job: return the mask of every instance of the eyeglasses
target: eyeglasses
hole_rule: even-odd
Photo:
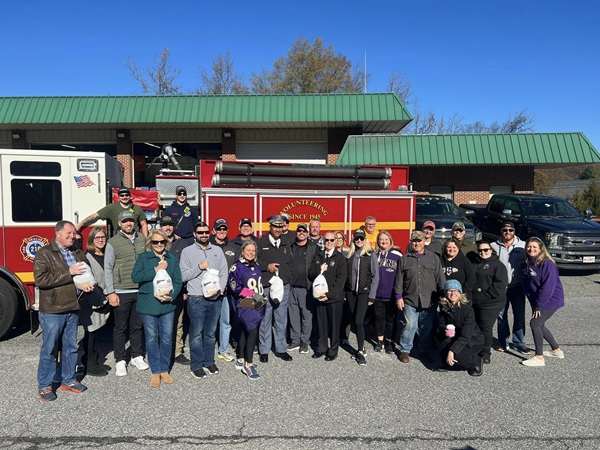
[[[304,234],[308,233],[308,231],[301,229],[297,230],[297,233],[304,233]]]
[[[186,196],[188,195],[184,192],[180,192],[176,195],[181,196]]]
[[[221,228],[216,229],[216,231],[226,231],[224,232],[228,231],[228,229],[224,227],[219,227]]]
[[[130,197],[130,194],[119,194],[119,197]]]
[[[371,227],[376,225],[376,223],[366,223],[366,226]]]
[[[207,235],[211,233],[208,231],[195,231],[195,234],[202,235]]]
[[[106,240],[106,236],[97,236],[93,238],[95,239],[93,240]]]
[[[489,248],[482,248],[477,250],[479,251],[477,252],[482,253],[486,253],[491,251],[493,249]]]
[[[335,242],[336,239],[324,239],[324,242]]]
[[[364,241],[365,238],[361,236],[356,236],[358,237],[354,237],[354,241]]]
[[[411,242],[421,242],[424,240],[420,239],[412,239]]]
[[[344,238],[342,237],[336,237],[335,240],[342,240],[343,242]]]
[[[466,231],[463,229],[458,228],[451,231],[455,232],[459,232],[461,233]]]
[[[154,245],[165,245],[166,240],[153,240],[150,242]]]
[[[516,230],[512,228],[504,228],[501,231],[504,233],[509,232],[513,232]]]

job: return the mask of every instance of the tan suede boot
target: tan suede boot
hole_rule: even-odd
[[[152,376],[150,385],[154,388],[159,387],[160,383],[160,374],[152,374]]]
[[[161,373],[160,376],[163,382],[167,384],[172,384],[174,381],[173,377],[168,373],[164,372],[166,373]]]

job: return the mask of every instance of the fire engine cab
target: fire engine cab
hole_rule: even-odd
[[[0,197],[2,201],[0,216],[0,337],[4,336],[16,322],[21,304],[27,309],[34,308],[36,296],[33,273],[33,261],[39,248],[48,244],[55,235],[54,228],[57,222],[64,219],[76,223],[106,205],[109,200],[111,187],[122,185],[122,175],[121,164],[108,154],[95,152],[0,149]]]

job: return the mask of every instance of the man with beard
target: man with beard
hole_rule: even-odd
[[[231,315],[229,296],[226,295],[223,300],[219,324],[219,350],[217,358],[226,362],[231,362],[235,359],[229,351],[228,347],[231,329],[230,319]],[[228,269],[236,262],[235,251],[230,244],[227,236],[228,230],[228,225],[226,219],[220,218],[214,222],[212,232],[213,234],[210,239],[211,243],[219,247],[223,250],[225,257],[227,261]]]
[[[311,219],[309,223],[309,239],[317,245],[322,252],[325,247],[324,242],[324,238],[320,234],[321,227],[321,223],[319,219]]]
[[[209,239],[210,233],[209,227],[205,222],[199,221],[195,226],[194,231],[196,242],[183,250],[180,263],[183,282],[187,282],[188,299],[187,304],[187,310],[190,323],[189,340],[191,359],[191,373],[197,378],[205,378],[208,374],[215,375],[220,372],[215,363],[214,354],[216,339],[216,330],[222,306],[222,298],[227,284],[228,268],[224,253],[218,246],[211,244]],[[210,268],[218,271],[219,285],[219,290],[209,297],[204,297],[203,286]]]
[[[133,282],[131,276],[138,255],[145,252],[145,237],[134,230],[135,223],[134,214],[125,209],[118,217],[119,230],[117,234],[110,239],[106,245],[104,267],[106,291],[110,305],[114,307],[113,311],[114,317],[113,343],[116,365],[115,376],[127,376],[127,371],[125,346],[129,335],[131,354],[130,365],[137,367],[140,371],[150,368],[143,358],[144,345],[143,324],[136,310],[137,304],[138,284]]]
[[[311,286],[312,284],[308,277],[308,271],[315,255],[319,250],[316,244],[308,240],[308,226],[304,223],[300,223],[296,229],[296,240],[291,244],[292,264],[292,274],[290,296],[290,302],[288,307],[290,326],[290,343],[287,348],[290,351],[298,349],[301,354],[308,353],[312,331],[313,313],[314,307]]]

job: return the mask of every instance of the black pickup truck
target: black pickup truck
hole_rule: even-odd
[[[566,200],[549,196],[526,194],[495,194],[486,205],[461,204],[460,206],[475,226],[481,230],[485,238],[495,240],[499,238],[503,222],[510,219],[515,225],[516,233],[523,241],[534,235],[544,241],[551,255],[559,268],[575,270],[600,270],[600,225],[591,219],[591,211],[586,211],[585,216],[581,214]]]
[[[425,221],[433,221],[436,226],[434,237],[439,240],[444,241],[452,237],[452,226],[455,222],[460,221],[464,223],[466,230],[465,239],[472,241],[476,241],[481,239],[481,233],[468,221],[463,213],[453,201],[445,197],[433,195],[418,195],[416,203],[416,229],[421,230]]]

